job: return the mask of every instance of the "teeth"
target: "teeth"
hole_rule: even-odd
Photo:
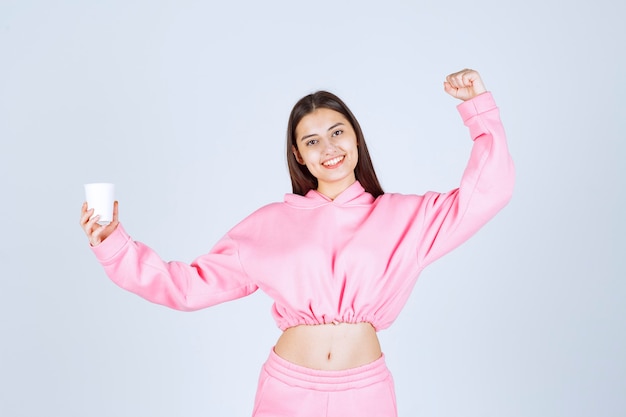
[[[344,157],[342,156],[338,157],[337,157],[323,163],[324,166],[331,166],[336,164],[340,162]]]

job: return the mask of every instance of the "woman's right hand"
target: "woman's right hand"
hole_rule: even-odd
[[[87,202],[83,203],[81,211],[80,224],[88,238],[91,246],[96,246],[108,237],[116,228],[119,223],[118,216],[118,202],[114,201],[113,218],[111,222],[107,225],[100,225],[97,223],[100,217],[98,214],[92,218],[91,217],[94,211],[93,209],[87,209]]]

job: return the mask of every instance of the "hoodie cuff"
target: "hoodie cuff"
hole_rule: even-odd
[[[469,100],[463,102],[458,105],[457,108],[462,118],[464,123],[473,117],[477,115],[497,108],[494,98],[490,92],[485,92]]]
[[[114,231],[106,239],[96,246],[92,246],[91,248],[99,262],[105,263],[116,256],[126,245],[131,239],[123,227],[121,223],[119,223]]]

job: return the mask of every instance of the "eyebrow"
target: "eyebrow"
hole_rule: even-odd
[[[339,126],[343,126],[345,124],[341,122],[338,122],[327,129],[327,131],[330,131],[334,129]],[[302,141],[311,137],[317,136],[317,134],[311,134],[304,136],[299,140]]]

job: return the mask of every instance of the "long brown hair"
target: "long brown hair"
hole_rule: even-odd
[[[355,176],[364,188],[368,192],[376,198],[384,193],[376,175],[365,141],[361,128],[356,118],[344,102],[338,97],[328,91],[318,91],[302,98],[295,104],[289,117],[287,132],[287,147],[286,151],[289,171],[292,184],[293,194],[305,195],[310,189],[317,189],[318,185],[317,179],[311,174],[306,166],[299,164],[292,150],[295,145],[297,149],[296,136],[296,128],[299,122],[307,115],[319,108],[327,108],[341,113],[351,124],[356,134],[358,149],[358,160],[355,170]]]

